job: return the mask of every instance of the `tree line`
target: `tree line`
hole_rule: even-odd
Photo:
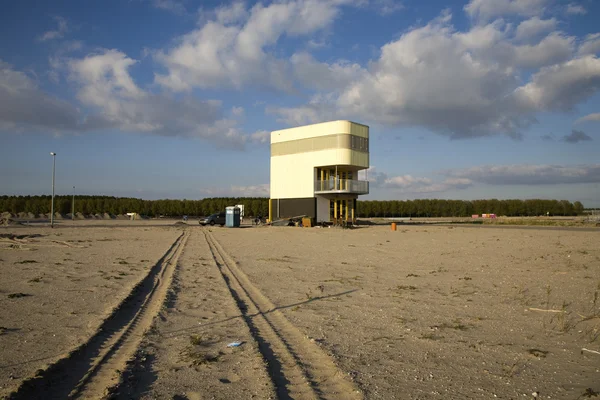
[[[114,215],[133,213],[152,217],[165,216],[204,216],[224,211],[226,206],[244,205],[244,215],[268,215],[268,199],[248,197],[240,198],[208,198],[200,200],[144,200],[135,198],[102,196],[74,196],[75,212],[86,215],[107,213]],[[0,196],[0,211],[16,214],[22,212],[35,214],[35,215],[51,213],[51,196],[45,195],[43,196]],[[55,211],[64,214],[71,213],[73,196],[55,196],[54,203]]]
[[[402,201],[396,200],[379,200],[358,201],[356,217],[467,217],[474,214],[493,213],[499,216],[534,216],[550,214],[556,216],[572,216],[581,214],[585,208],[579,200],[573,203],[566,200],[544,200],[540,199],[524,200],[500,200],[494,199],[465,201],[459,200],[419,199]],[[144,200],[135,198],[102,196],[75,196],[75,211],[85,215],[107,213],[115,215],[133,212],[151,217],[164,216],[203,216],[224,211],[225,207],[239,204],[244,205],[245,216],[268,215],[268,198],[259,197],[217,198],[207,198],[199,200]],[[51,195],[43,196],[0,196],[0,212],[46,214],[51,213]],[[71,213],[72,196],[55,196],[55,211],[64,214]]]
[[[545,200],[541,199],[523,200],[500,200],[496,199],[463,201],[458,200],[421,199],[423,200],[389,201],[358,201],[358,217],[468,217],[472,215],[493,214],[500,216],[537,216],[549,214],[555,216],[575,216],[583,213],[584,207],[582,203],[578,201],[572,203],[566,200]]]

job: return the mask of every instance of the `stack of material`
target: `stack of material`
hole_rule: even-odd
[[[16,221],[9,217],[0,217],[0,226],[18,225],[22,225],[20,222]]]

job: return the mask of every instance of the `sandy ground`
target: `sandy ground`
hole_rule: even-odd
[[[354,230],[278,227],[234,229],[204,228],[190,223],[178,257],[169,292],[128,367],[121,374],[121,384],[113,392],[117,398],[178,398],[182,399],[285,398],[449,399],[532,398],[574,399],[587,398],[600,391],[600,344],[600,230],[521,229],[433,226],[401,226],[393,233],[388,226],[362,227]],[[0,232],[44,236],[25,238],[26,244],[4,238],[0,244],[1,274],[0,287],[0,396],[16,389],[23,380],[63,356],[95,332],[102,320],[173,244],[184,228],[166,223],[164,227],[120,226],[113,229],[75,226],[51,230],[44,228],[5,228]],[[233,341],[243,342],[239,347],[226,347]],[[31,294],[25,297],[10,296],[16,293]]]
[[[6,395],[17,387],[24,378],[34,375],[35,371],[63,357],[90,337],[98,328],[100,324],[167,250],[182,229],[174,227],[156,228],[80,228],[74,229],[26,228],[12,228],[0,228],[0,293],[0,396]],[[13,238],[6,237],[12,234],[19,236]]]

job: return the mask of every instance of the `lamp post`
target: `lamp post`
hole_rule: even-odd
[[[53,157],[53,165],[52,186],[52,192],[51,213],[51,228],[53,228],[54,222],[54,206],[55,186],[55,161],[56,153],[52,152],[50,153]]]
[[[72,205],[72,219],[74,222],[74,215],[75,217],[74,210],[75,210],[74,207],[74,202],[75,190],[75,186],[73,186],[73,190]]]

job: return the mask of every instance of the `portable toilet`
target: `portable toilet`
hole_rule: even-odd
[[[226,207],[226,226],[229,227],[240,227],[240,208],[235,206],[228,206],[230,207]]]

